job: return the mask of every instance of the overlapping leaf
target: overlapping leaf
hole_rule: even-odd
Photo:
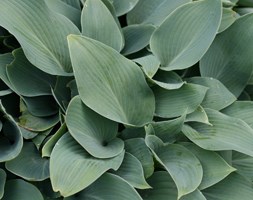
[[[127,20],[128,24],[142,24],[140,23],[147,24],[160,25],[161,22],[171,13],[177,8],[186,3],[190,2],[192,0],[179,0],[175,1],[167,0],[139,0],[137,4],[133,10],[127,14]]]
[[[189,125],[184,125],[182,130],[185,135],[192,141],[199,146],[207,150],[214,150],[212,151],[221,150],[234,150],[248,155],[253,156],[253,129],[245,122],[238,118],[230,117],[219,112],[211,109],[206,109],[207,114],[211,125],[207,125],[202,123],[191,123],[189,127]]]
[[[112,158],[104,159],[98,159],[93,157],[87,152],[71,137],[69,133],[67,133],[61,137],[61,138],[56,144],[51,154],[50,169],[50,176],[52,184],[54,191],[60,191],[61,195],[65,197],[70,196],[82,190],[87,187],[95,181],[104,173],[108,170],[111,169],[117,170],[120,166],[122,162],[124,156],[124,152],[117,156]]]
[[[5,109],[1,103],[0,104],[1,118],[3,119],[2,124],[2,129],[0,133],[0,162],[4,162],[12,159],[16,157],[21,151],[23,144],[23,140],[22,135],[17,125],[14,120],[10,115],[6,113]]]
[[[173,144],[163,145],[158,144],[156,140],[153,140],[153,137],[148,137],[146,141],[148,145],[151,149],[159,163],[166,169],[171,176],[175,183],[178,191],[178,199],[185,195],[190,193],[196,190],[200,184],[202,179],[203,174],[203,170],[201,164],[197,158],[189,150],[182,146],[177,144]]]
[[[76,26],[72,24],[72,22],[65,17],[56,14],[49,9],[44,1],[30,0],[24,0],[20,2],[19,0],[4,0],[0,2],[0,24],[16,37],[23,49],[26,56],[31,63],[40,69],[50,74],[59,75],[67,75],[72,72],[72,68],[68,51],[66,36],[72,33],[79,34],[79,31]]]
[[[13,50],[14,61],[8,65],[6,69],[8,78],[11,84],[20,95],[28,96],[32,97],[33,96],[47,95],[51,95],[51,88],[55,83],[55,77],[45,73],[40,70],[31,64],[27,59],[24,54],[22,49],[18,49],[14,51]]]
[[[183,147],[184,146],[188,149],[198,158],[201,163],[203,170],[203,177],[200,185],[198,188],[202,190],[213,185],[217,183],[223,179],[231,173],[236,170],[236,169],[231,166],[227,163],[226,163],[224,159],[215,152],[209,151],[202,149],[195,145],[191,143],[183,143]]]
[[[145,140],[142,138],[135,138],[131,139],[125,140],[125,146],[126,152],[128,152],[137,158],[141,163],[144,170],[145,177],[149,177],[153,174],[154,170],[154,163],[152,155],[145,143]]]
[[[66,122],[70,133],[81,146],[88,152],[93,156],[97,158],[110,158],[115,156],[119,154],[123,151],[124,146],[124,142],[120,139],[116,137],[117,135],[118,124],[99,115],[83,104],[79,96],[72,99],[67,111]]]
[[[124,55],[128,55],[136,52],[142,49],[148,45],[149,43],[150,38],[155,29],[155,27],[151,25],[147,25],[143,24],[145,25],[131,25],[124,28],[123,27],[123,32],[125,39],[125,46],[121,53]]]
[[[153,34],[151,38],[150,45],[151,49],[155,56],[160,59],[161,65],[161,69],[169,71],[177,69],[184,69],[189,67],[198,62],[204,54],[207,51],[213,40],[220,24],[221,14],[221,4],[220,0],[204,0],[202,1],[196,1],[182,6],[177,9],[170,15],[165,19],[161,25]]]
[[[156,109],[155,114],[160,117],[170,118],[175,117],[181,116],[185,113],[187,114],[193,112],[200,105],[204,98],[207,90],[208,88],[199,85],[193,84],[185,84],[180,88],[176,90],[167,90],[159,87],[155,87],[154,86],[153,91],[155,95],[156,103]]]
[[[201,104],[204,108],[209,108],[217,110],[220,110],[228,106],[233,103],[236,99],[236,98],[221,82],[217,80],[212,78],[202,77],[193,77],[189,79],[187,79],[188,82],[201,85],[209,88],[204,99],[203,100]]]
[[[236,200],[240,199],[247,200],[251,200],[252,198],[253,192],[252,187],[252,183],[251,183],[245,179],[240,175],[234,173],[230,175],[225,179],[212,187],[209,188],[203,191],[203,193],[206,197],[209,200],[225,200],[223,199]]]
[[[108,0],[111,2],[115,9],[117,17],[118,16],[120,16],[127,13],[128,12],[133,9],[138,2],[140,0]]]
[[[200,62],[200,71],[202,76],[215,78],[222,82],[237,98],[244,89],[248,82],[251,76],[253,63],[253,59],[251,54],[253,43],[252,35],[253,33],[253,28],[251,25],[253,21],[253,14],[249,14],[242,17],[236,20],[228,29],[217,36],[205,55]]]
[[[125,180],[131,185],[136,188],[141,189],[146,189],[151,187],[147,184],[147,183],[144,177],[144,172],[141,164],[139,160],[134,156],[129,153],[126,152],[124,158],[124,159],[119,169],[115,172],[113,173],[121,177]]]
[[[44,199],[42,195],[38,189],[33,185],[20,179],[14,179],[6,182],[5,191],[4,195],[2,199],[3,200],[15,200],[19,199],[32,200],[42,200]]]
[[[118,51],[119,51],[123,48],[124,44],[124,40],[123,35],[120,28],[109,10],[104,3],[100,0],[87,0],[84,5],[84,7],[82,11],[81,24],[82,22],[82,34],[86,36],[102,42],[107,45],[110,46]]]
[[[6,162],[6,168],[13,173],[27,180],[34,181],[40,181],[49,178],[49,160],[44,158],[41,158],[40,154],[33,143],[24,143],[24,145],[21,152],[17,157],[10,161]]]
[[[86,189],[79,193],[77,197],[72,197],[64,198],[64,200],[71,200],[86,199],[93,200],[102,199],[119,200],[117,199],[124,200],[130,200],[128,199],[135,200],[142,200],[142,199],[136,191],[125,181],[121,178],[115,175],[109,173],[105,173],[103,176]]]
[[[68,37],[71,57],[75,76],[81,99],[86,105],[96,112],[109,119],[129,125],[142,126],[147,123],[150,122],[153,116],[155,103],[154,102],[154,97],[152,92],[148,86],[140,69],[136,64],[120,55],[120,54],[111,48],[97,41],[85,37],[72,35]],[[100,102],[102,98],[104,102]]]

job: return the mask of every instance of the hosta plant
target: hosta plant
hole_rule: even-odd
[[[0,0],[0,195],[0,199],[7,200],[150,200],[251,200],[253,196],[253,75],[253,2],[248,0],[43,0]]]

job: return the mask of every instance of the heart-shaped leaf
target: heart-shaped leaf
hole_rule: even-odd
[[[56,144],[51,154],[50,165],[50,177],[54,191],[56,192],[59,191],[61,195],[65,197],[70,196],[82,190],[87,187],[99,178],[103,174],[110,169],[117,170],[120,166],[123,160],[124,152],[117,156],[113,158],[105,159],[98,159],[93,157],[87,152],[67,133],[61,137],[61,138]]]
[[[86,37],[72,35],[68,37],[69,43],[70,53],[76,80],[80,96],[83,102],[94,111],[105,117],[118,122],[130,125],[141,126],[151,121],[153,116],[155,103],[153,94],[146,82],[143,74],[140,68],[134,63],[121,55],[113,49],[99,42]]]
[[[88,153],[97,158],[109,158],[114,157],[122,152],[124,147],[124,142],[120,139],[115,136],[117,136],[118,124],[110,120],[99,115],[83,104],[79,96],[75,96],[71,101],[67,111],[66,119],[66,123],[70,133],[75,139]]]

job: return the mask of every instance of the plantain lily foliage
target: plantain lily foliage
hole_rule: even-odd
[[[0,199],[7,200],[174,200],[252,200],[253,196],[253,39],[253,3],[249,0],[0,0]]]

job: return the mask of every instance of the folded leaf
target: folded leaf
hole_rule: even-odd
[[[61,126],[47,142],[43,145],[42,150],[42,157],[50,157],[51,153],[53,149],[53,148],[57,142],[67,131],[66,125],[65,123],[61,125]]]
[[[215,184],[221,181],[222,180],[231,173],[236,170],[236,169],[230,166],[220,155],[215,152],[205,150],[200,148],[194,144],[190,143],[182,143],[182,145],[192,152],[199,160],[202,166],[203,170],[203,177],[200,186],[198,187],[201,191],[202,190]]]
[[[69,20],[65,17],[57,14],[53,12],[49,9],[44,1],[30,0],[2,0],[0,3],[0,25],[2,26],[15,36],[21,45],[28,60],[34,65],[43,71],[55,75],[69,75],[72,71],[71,63],[67,46],[67,40],[66,38],[70,33],[79,34],[78,28]]]
[[[177,200],[177,188],[173,180],[167,171],[156,171],[151,177],[147,179],[147,181],[152,187],[152,189],[141,190],[140,193],[143,199],[144,200]]]
[[[153,159],[152,154],[148,148],[145,143],[145,140],[142,138],[135,138],[131,139],[125,140],[125,146],[126,152],[128,152],[134,156],[141,162],[144,172],[146,178],[151,176],[153,174],[154,170],[154,163]]]
[[[184,84],[184,83],[181,78],[178,74],[172,71],[167,71],[157,70],[155,75],[151,78],[149,74],[146,74],[148,77],[149,81],[155,85],[161,86],[160,87],[168,90],[172,90],[181,88]],[[144,71],[146,73],[145,68]]]
[[[69,41],[70,53],[76,80],[80,96],[83,102],[90,108],[101,115],[112,120],[125,124],[136,126],[142,126],[152,120],[155,105],[153,93],[145,81],[144,76],[140,68],[134,63],[121,55],[113,49],[99,42],[86,37],[70,35],[68,38]]]
[[[50,161],[50,177],[52,184],[54,192],[60,191],[61,195],[65,197],[70,196],[82,190],[90,185],[109,169],[117,170],[120,166],[123,160],[124,152],[117,156],[113,158],[105,159],[98,159],[93,157],[86,152],[68,133],[67,133],[61,137],[61,138],[56,144],[51,154]]]
[[[120,139],[116,137],[118,132],[118,124],[115,122],[101,116],[93,111],[89,108],[83,104],[79,96],[75,96],[72,100],[67,110],[66,119],[66,123],[70,133],[73,137],[88,153],[97,158],[108,158],[115,157],[123,151],[124,146],[124,142]]]
[[[119,169],[113,173],[119,176],[125,180],[132,186],[139,189],[145,189],[150,188],[144,177],[144,172],[141,164],[139,160],[134,156],[129,153],[126,152],[124,158],[124,159]]]
[[[175,183],[177,187],[178,193],[178,199],[185,195],[190,193],[197,189],[201,182],[203,174],[203,172],[201,164],[194,154],[187,149],[181,145],[175,144],[171,144],[163,145],[157,144],[157,141],[152,140],[148,139],[147,142],[157,160],[168,172],[171,176]],[[151,139],[154,137],[150,137]]]
[[[3,125],[2,129],[0,133],[0,162],[4,162],[12,159],[16,157],[21,151],[23,144],[23,140],[21,132],[13,118],[8,114],[7,114],[5,109],[2,104],[1,102],[0,104],[1,118]]]
[[[232,117],[230,117],[219,112],[211,109],[206,109],[207,114],[209,119],[209,122],[213,125],[208,125],[201,123],[191,123],[189,127],[189,125],[184,125],[182,130],[186,137],[187,137],[196,144],[202,148],[209,150],[215,151],[220,150],[234,150],[248,155],[253,156],[253,130],[250,126],[240,119]]]
[[[150,54],[139,58],[133,59],[133,61],[139,64],[142,68],[146,75],[150,78],[151,78],[155,75],[159,68],[160,64],[160,63],[156,57],[154,55]]]
[[[195,1],[191,3],[186,4],[180,7],[170,14],[156,30],[153,34],[150,41],[150,46],[153,53],[160,60],[161,64],[161,69],[168,71],[188,68],[198,62],[208,49],[215,37],[217,31],[220,24],[221,16],[221,4],[220,0],[205,0],[201,1]]]
[[[185,120],[185,115],[182,115],[181,117],[171,120],[157,122],[153,122],[150,124],[152,127],[154,131],[154,134],[158,137],[165,143],[167,142],[172,143],[176,141],[177,139],[178,134],[180,133]]]
[[[185,122],[199,122],[204,123],[210,125],[211,125],[210,123],[207,115],[206,112],[202,106],[199,106],[195,111],[191,113],[186,116]]]
[[[236,99],[236,98],[220,81],[213,78],[203,77],[194,77],[187,79],[187,82],[201,85],[209,88],[203,101],[201,104],[204,108],[209,108],[217,110],[220,110],[228,106],[233,103]]]

